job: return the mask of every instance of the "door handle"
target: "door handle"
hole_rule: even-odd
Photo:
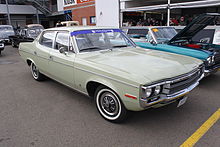
[[[53,60],[53,56],[49,56],[50,60]]]

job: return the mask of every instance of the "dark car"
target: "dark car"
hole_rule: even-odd
[[[30,24],[32,25],[27,25],[25,28],[18,30],[17,34],[9,37],[11,41],[13,47],[18,47],[21,41],[22,42],[30,42],[34,41],[35,37],[36,39],[37,37],[43,30],[44,29],[42,25],[36,24]]]
[[[10,36],[15,35],[15,33],[13,27],[10,25],[0,25],[0,39],[5,43],[10,43],[9,35]]]

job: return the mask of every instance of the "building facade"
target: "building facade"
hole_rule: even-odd
[[[26,5],[15,2],[17,1],[12,0],[8,0],[8,5],[11,22],[12,25],[15,26],[23,26],[27,24],[33,23],[37,23],[37,18],[36,14],[37,14],[41,15],[42,13],[32,6],[30,5]],[[8,21],[6,2],[5,0],[0,0],[0,24],[9,24],[9,19]]]
[[[59,0],[7,0],[8,2],[8,11],[7,10],[6,0],[0,0],[0,24],[8,24],[11,22],[11,25],[16,28],[17,27],[22,27],[28,24],[38,23],[43,25],[46,28],[50,27],[54,27],[57,21],[61,21],[65,20],[65,17],[64,12],[61,11],[59,14],[58,9],[57,1],[61,1]],[[9,12],[10,17],[10,21],[9,23],[8,13]]]
[[[62,0],[58,0],[59,2],[58,11],[64,11],[65,14],[69,14],[73,21],[78,21],[80,25],[96,25],[95,7],[95,0]]]
[[[96,0],[96,9],[97,25],[107,26],[112,25],[110,26],[120,27],[124,25],[139,25],[139,22],[145,22],[144,26],[145,25],[152,25],[147,22],[148,20],[153,21],[153,24],[158,25],[167,25],[167,20],[169,19],[168,12],[168,8],[170,8],[170,19],[179,21],[183,16],[185,24],[189,23],[192,19],[200,14],[205,13],[220,13],[220,0],[170,0],[171,2],[168,6],[168,0],[153,0],[155,1],[149,0]],[[114,19],[114,22],[109,21]],[[178,23],[174,25],[179,25]]]

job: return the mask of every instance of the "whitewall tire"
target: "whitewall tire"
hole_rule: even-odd
[[[117,122],[117,123],[122,121],[126,119],[127,115],[127,111],[120,99],[118,95],[115,92],[108,88],[103,86],[99,86],[96,91],[95,98],[96,106],[101,116],[107,120],[113,122]]]

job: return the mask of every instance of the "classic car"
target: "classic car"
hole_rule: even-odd
[[[120,29],[103,27],[74,27],[62,27],[47,29],[42,32],[33,42],[24,43],[20,43],[19,49],[19,53],[23,59],[30,67],[33,78],[38,81],[43,80],[45,75],[67,86],[94,98],[98,111],[103,118],[112,122],[119,122],[125,119],[129,110],[134,111],[140,111],[152,107],[156,108],[174,102],[178,102],[179,106],[183,104],[187,98],[187,94],[198,85],[204,74],[204,66],[202,61],[194,58],[175,54],[152,50],[147,50],[136,46],[134,42],[127,37]]]
[[[44,27],[42,25],[38,24],[31,24],[24,27],[25,28],[18,30],[20,31],[16,34],[17,35],[9,36],[9,38],[11,41],[13,47],[18,47],[21,41],[22,42],[30,42],[34,41],[35,38],[43,31]]]
[[[0,56],[1,54],[1,53],[4,49],[5,45],[4,47],[4,43],[1,39],[0,42]]]
[[[200,42],[204,42],[214,44],[220,45],[220,26],[216,26],[217,25],[213,26],[208,26],[206,27],[195,35],[192,39],[193,41]],[[179,32],[186,27],[184,26],[172,26],[177,30],[175,31]]]
[[[15,35],[15,33],[13,27],[10,25],[0,25],[0,38],[5,44],[10,43],[9,35],[10,36]]]
[[[64,21],[56,23],[56,27],[64,27],[67,26],[65,27],[72,26],[79,26],[79,21]]]
[[[185,55],[197,58],[203,61],[205,65],[205,70],[206,76],[212,73],[213,73],[217,72],[220,67],[220,45],[206,43],[207,41],[203,39],[199,42],[193,41],[193,37],[208,25],[212,23],[216,18],[220,16],[220,14],[211,14],[207,13],[209,14],[204,14],[199,16],[192,21],[191,23],[178,33],[176,31],[173,27],[168,27],[164,26],[162,27],[158,26],[148,27],[130,28],[126,28],[128,34],[138,46],[149,49],[159,50],[162,51]],[[138,32],[143,32],[139,35]]]

